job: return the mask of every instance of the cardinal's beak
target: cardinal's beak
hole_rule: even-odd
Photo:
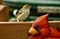
[[[31,27],[28,33],[32,35],[34,35],[38,34],[38,32],[35,28]]]

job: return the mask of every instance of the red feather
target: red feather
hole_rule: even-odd
[[[48,36],[50,31],[50,29],[48,23],[48,14],[41,16],[36,19],[33,24],[32,27],[36,29],[37,28],[39,32],[37,35],[32,35],[28,38],[31,39],[44,39],[44,37]],[[39,28],[40,28],[40,29],[39,30]]]

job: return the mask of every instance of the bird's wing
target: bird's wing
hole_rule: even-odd
[[[21,13],[17,18],[19,20],[24,20],[28,17],[29,13],[25,11],[26,12]]]
[[[16,17],[22,13],[22,9],[20,9],[16,15]]]

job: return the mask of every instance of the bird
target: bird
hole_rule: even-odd
[[[17,9],[13,11],[13,13],[15,17],[15,19],[17,22],[24,21],[27,19],[30,14],[30,10],[31,6],[29,4],[25,4],[21,9],[17,10]],[[17,11],[18,11],[18,12],[17,13]]]
[[[31,27],[28,32],[30,35],[28,38],[29,39],[60,39],[60,31],[53,27],[49,26],[48,19],[48,15],[50,14],[44,14],[46,15],[39,16],[33,23]]]
[[[28,32],[30,34],[32,34],[27,38],[30,39],[44,39],[44,37],[47,37],[49,35],[50,31],[48,23],[48,14],[44,14],[46,15],[39,16],[33,23],[31,27]]]

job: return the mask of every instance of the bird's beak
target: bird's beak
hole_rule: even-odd
[[[32,35],[34,35],[38,34],[38,32],[35,28],[31,27],[28,33]]]

